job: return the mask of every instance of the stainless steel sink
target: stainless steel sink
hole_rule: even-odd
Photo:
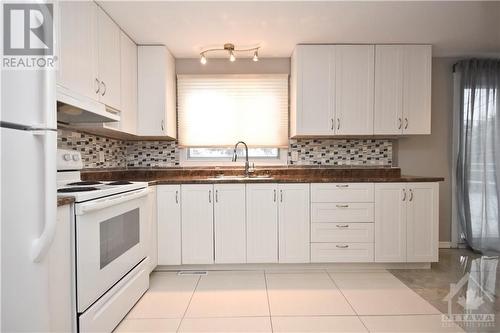
[[[248,176],[240,175],[217,175],[217,176],[207,178],[210,180],[266,180],[271,179],[273,178],[269,175],[252,175]]]

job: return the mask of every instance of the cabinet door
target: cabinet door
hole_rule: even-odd
[[[59,3],[60,13],[59,18],[60,22],[59,31],[60,44],[59,49],[59,67],[57,81],[58,84],[74,92],[90,98],[97,101],[98,97],[97,91],[99,87],[98,75],[97,71],[98,63],[96,31],[97,25],[97,7],[95,3],[91,1],[71,2],[62,1]]]
[[[330,77],[330,60],[332,47],[327,45],[298,45],[295,50],[293,56],[292,81],[291,128],[292,136],[317,135],[333,135],[331,106],[333,90]]]
[[[438,262],[438,242],[439,216],[438,212],[439,200],[439,194],[438,183],[414,183],[408,185],[408,201],[406,217],[407,217],[407,262]]]
[[[400,183],[381,183],[375,185],[375,262],[406,262],[406,207],[408,196],[405,185]]]
[[[181,214],[180,191],[180,185],[159,185],[157,188],[157,221],[158,229],[157,233],[158,245],[158,265],[181,265]]]
[[[335,68],[335,113],[336,135],[373,135],[373,106],[374,84],[374,45],[338,45],[334,46],[335,52],[334,58]]]
[[[278,211],[279,223],[279,263],[306,263],[310,261],[310,205],[309,184],[281,184],[278,186],[279,194],[279,207]]]
[[[245,184],[214,184],[215,196],[215,262],[218,263],[246,263],[246,247],[245,224]]]
[[[388,134],[393,135],[402,134],[403,118],[402,114],[403,102],[403,70],[404,46],[396,45],[375,45],[375,85],[374,108],[374,134],[379,135],[383,135]]]
[[[432,54],[430,45],[408,45],[404,47],[404,69],[403,92],[403,134],[431,134],[431,76]]]
[[[121,68],[120,61],[120,29],[102,9],[98,7],[98,28],[97,32],[98,46],[98,72],[101,83],[99,94],[100,101],[108,106],[119,110],[121,107],[121,81],[120,72]]]
[[[132,134],[135,134],[137,130],[137,45],[121,30],[120,46],[121,54],[121,108],[120,127],[122,131]]]
[[[211,264],[214,260],[213,231],[213,185],[181,185],[181,192],[182,201],[181,208],[182,242],[182,264]]]
[[[277,208],[278,190],[276,184],[246,184],[246,212],[247,220],[246,224],[247,258],[248,263],[278,263],[278,206]]]

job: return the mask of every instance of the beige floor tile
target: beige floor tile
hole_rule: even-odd
[[[294,317],[272,317],[273,332],[313,332],[317,333],[326,332],[368,332],[357,316],[321,316],[299,317],[292,316]]]
[[[177,329],[180,323],[181,319],[124,319],[120,324],[114,331],[116,333],[121,333],[148,332],[153,333],[160,332],[176,332]]]
[[[211,272],[206,276],[202,276],[194,294],[185,317],[225,317],[258,316],[269,316],[269,310],[266,292],[264,272]]]
[[[186,318],[182,321],[179,332],[271,332],[270,317],[233,317],[231,318]]]
[[[461,328],[453,324],[450,326],[443,326],[441,319],[441,315],[415,315],[411,316],[364,316],[360,317],[370,332],[396,332],[400,333],[407,332],[429,333],[446,332],[464,332]]]
[[[378,272],[374,273],[329,273],[358,315],[401,315],[424,314],[441,314],[438,310],[388,272]]]
[[[267,274],[267,283],[270,306],[272,316],[276,316],[301,315],[305,316],[312,315],[354,315],[354,312],[333,282],[332,282],[327,273],[321,273],[274,274]]]
[[[186,310],[198,280],[199,276],[179,276],[175,273],[156,272],[151,275],[150,284],[150,288],[143,296],[129,313],[126,319],[151,318],[182,318]]]

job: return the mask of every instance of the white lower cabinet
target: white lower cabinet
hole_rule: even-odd
[[[180,195],[181,185],[159,185],[157,188],[157,211],[158,233],[157,237],[158,241],[158,265],[179,265],[182,263],[181,252],[181,212]]]
[[[311,243],[311,262],[317,262],[372,262],[373,260],[373,243]]]
[[[181,192],[182,202],[181,206],[182,236],[182,264],[210,264],[214,262],[213,210],[213,185],[181,185]]]
[[[383,183],[375,185],[375,262],[438,262],[438,231],[439,221],[438,216],[439,194],[438,183]]]
[[[215,194],[214,217],[215,255],[215,263],[246,263],[246,241],[245,218],[245,184],[216,184],[214,187]]]
[[[246,235],[247,257],[247,263],[278,263],[278,212],[277,193],[278,189],[277,184],[246,184]]]
[[[311,223],[311,242],[315,243],[316,242],[322,243],[327,242],[341,242],[348,243],[352,242],[357,243],[374,243],[374,223]]]
[[[309,184],[278,184],[279,197],[278,214],[279,224],[279,263],[305,263],[310,262],[310,197]]]

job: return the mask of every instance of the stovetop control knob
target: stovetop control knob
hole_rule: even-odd
[[[69,154],[64,154],[63,157],[65,161],[70,161],[71,159],[71,155]]]
[[[80,158],[79,155],[76,154],[72,156],[74,162],[75,160],[75,162],[79,161]]]

